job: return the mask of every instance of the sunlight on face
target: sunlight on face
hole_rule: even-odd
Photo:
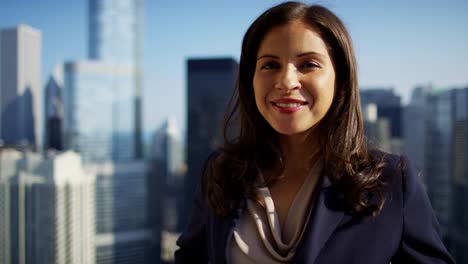
[[[256,104],[260,113],[270,125],[279,133],[285,135],[294,135],[310,131],[326,114],[330,108],[334,96],[335,76],[335,71],[325,43],[319,35],[310,27],[300,21],[296,21],[273,29],[264,37],[257,54],[257,60],[253,83]]]

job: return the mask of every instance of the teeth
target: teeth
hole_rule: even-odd
[[[297,103],[277,103],[275,104],[279,107],[285,108],[289,108],[298,107],[302,105],[298,103]]]

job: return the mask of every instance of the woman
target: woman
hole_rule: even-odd
[[[233,108],[225,123],[225,136],[230,128],[238,127],[238,138],[225,137],[224,145],[207,160],[202,176],[201,192],[197,198],[188,228],[178,240],[179,250],[175,253],[176,263],[411,263],[453,263],[437,232],[438,225],[428,200],[417,177],[404,158],[376,151],[369,151],[365,140],[358,92],[356,62],[350,38],[341,20],[324,7],[293,2],[287,2],[267,10],[250,26],[243,40],[238,79]]]

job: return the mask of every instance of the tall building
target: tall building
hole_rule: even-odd
[[[376,104],[378,111],[378,118],[387,118],[391,125],[391,138],[401,138],[402,134],[401,119],[402,106],[401,105],[401,97],[395,94],[393,88],[385,88],[379,89],[377,88],[369,89],[361,89],[360,92],[361,106],[365,106],[371,103]]]
[[[174,254],[176,247],[175,241],[182,231],[181,209],[184,201],[180,194],[183,193],[183,181],[186,171],[184,151],[180,133],[176,125],[176,120],[170,116],[154,135],[151,149],[152,171],[148,179],[148,187],[153,191],[149,191],[150,198],[149,203],[150,205],[149,210],[150,218],[152,222],[154,238],[153,252],[154,264],[160,260],[164,263],[172,263]]]
[[[94,263],[95,259],[94,238],[95,229],[94,192],[94,176],[84,173],[80,156],[72,152],[68,152],[43,158],[38,154],[28,152],[23,153],[10,149],[0,149],[0,263],[4,264],[17,263]]]
[[[87,171],[97,176],[96,183],[96,263],[125,263],[140,264],[149,263],[150,245],[152,237],[152,231],[148,219],[148,195],[146,179],[148,170],[144,161],[118,162],[117,163],[107,162],[86,166]]]
[[[129,65],[133,72],[131,93],[132,105],[133,109],[132,112],[134,116],[132,125],[133,129],[134,153],[136,158],[142,158],[143,154],[142,143],[142,103],[141,99],[142,95],[142,57],[144,10],[144,0],[89,0],[89,41],[88,45],[89,59],[103,61],[107,63]]]
[[[404,151],[405,153],[410,159],[422,176],[424,178],[426,174],[425,167],[426,140],[428,119],[429,117],[428,112],[428,99],[432,90],[431,86],[419,86],[413,90],[409,104],[403,109],[403,129]]]
[[[45,90],[45,137],[44,148],[45,150],[52,149],[59,150],[59,151],[64,149],[63,128],[64,111],[63,98],[63,88],[64,84],[63,67],[63,63],[58,65],[56,65],[46,85]]]
[[[136,144],[134,134],[134,122],[136,117],[133,110],[132,90],[134,77],[132,67],[95,61],[82,61],[65,63],[64,96],[64,102],[65,116],[63,125],[65,144],[65,148],[79,152],[83,157],[84,163],[97,163],[111,160],[118,161],[127,161],[135,159]]]
[[[401,97],[395,94],[393,88],[386,88],[378,89],[372,88],[374,89],[361,89],[359,93],[360,95],[362,108],[364,108],[370,104],[375,104],[377,108],[377,115],[379,120],[386,119],[381,125],[385,127],[387,125],[383,123],[387,122],[390,129],[390,145],[387,151],[395,153],[399,153],[403,152],[402,141],[402,114]],[[373,129],[366,128],[366,130],[371,130]]]
[[[189,59],[187,63],[187,86],[188,109],[187,144],[187,163],[188,171],[184,181],[185,195],[185,206],[183,219],[187,220],[196,190],[199,185],[201,170],[204,163],[208,156],[223,142],[222,129],[224,114],[235,85],[238,68],[238,64],[234,59],[228,58],[218,58],[214,59]]]
[[[447,242],[451,200],[451,187],[452,183],[454,151],[452,137],[453,137],[454,111],[455,90],[440,90],[434,91],[428,99],[428,111],[427,109],[428,119],[425,149],[425,173],[426,171],[425,180],[428,195],[431,201],[432,205],[441,227],[441,234],[443,239]]]
[[[449,230],[449,236],[450,238],[449,247],[457,263],[468,263],[468,164],[468,88],[460,89],[455,91],[453,135],[452,137],[453,143],[453,150],[454,158],[452,159],[453,165],[453,177],[451,210]]]
[[[391,143],[391,137],[390,124],[388,118],[379,118],[377,114],[378,110],[377,105],[371,102],[370,104],[363,106],[363,111],[365,132],[367,139],[368,144],[373,148],[377,148],[387,152],[392,152]]]
[[[1,30],[0,79],[0,138],[5,146],[27,146],[35,150],[42,148],[42,122],[41,89],[41,32],[26,25],[20,25],[14,28]]]

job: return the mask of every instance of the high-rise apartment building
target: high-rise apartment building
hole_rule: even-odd
[[[238,68],[238,64],[234,59],[228,58],[218,58],[214,59],[189,59],[187,62],[187,97],[188,103],[187,150],[187,163],[188,171],[184,181],[184,185],[186,198],[184,203],[186,207],[183,211],[184,215],[182,219],[187,220],[196,190],[197,186],[199,186],[200,176],[203,164],[208,157],[223,141],[222,128],[224,116],[227,106],[235,85]]]
[[[94,176],[84,172],[81,162],[81,157],[76,153],[68,152],[43,158],[38,154],[29,152],[23,153],[10,149],[0,149],[0,263],[4,264],[17,263],[37,263],[41,264],[54,263],[94,263],[95,259],[94,237],[95,229],[94,190]]]
[[[42,106],[40,97],[41,93],[41,32],[33,28],[26,25],[19,25],[19,26],[1,31],[0,74],[0,138],[6,146],[19,146],[31,148],[39,151],[42,147]]]

